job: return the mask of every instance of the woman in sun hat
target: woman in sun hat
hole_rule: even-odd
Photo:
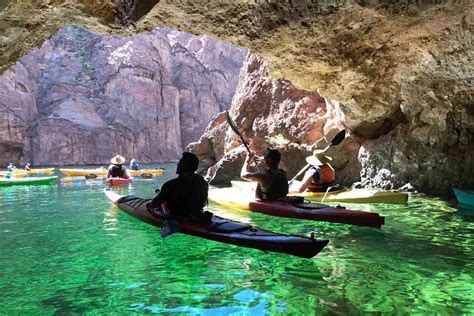
[[[309,169],[305,174],[303,180],[299,183],[295,183],[295,186],[292,186],[291,191],[296,192],[303,192],[306,190],[313,192],[325,191],[330,185],[334,183],[335,179],[335,171],[329,163],[332,159],[331,157],[325,155],[326,150],[317,149],[313,151],[313,155],[306,157],[306,162],[312,166]]]
[[[107,178],[126,178],[124,179],[130,178],[127,168],[123,165],[126,161],[124,157],[120,155],[117,155],[111,159],[111,164],[108,169]]]

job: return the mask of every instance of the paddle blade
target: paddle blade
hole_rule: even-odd
[[[181,229],[181,228],[178,223],[175,222],[170,220],[166,220],[163,227],[160,232],[161,237],[164,238],[169,236],[180,231]]]
[[[338,145],[340,143],[344,140],[346,133],[346,131],[345,130],[341,130],[332,140],[330,144],[332,146]]]

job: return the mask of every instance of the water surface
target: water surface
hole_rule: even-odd
[[[344,225],[271,217],[262,214],[216,209],[212,204],[209,209],[222,216],[247,221],[258,227],[288,234],[308,234],[314,230],[317,238],[329,239],[330,243],[317,257],[308,260],[275,253],[267,253],[178,234],[162,240],[156,228],[140,222],[120,211],[104,198],[102,180],[62,177],[56,186],[21,186],[0,188],[0,313],[15,314],[21,313],[49,315],[57,314],[156,313],[189,315],[266,315],[354,314],[363,312],[451,314],[474,313],[474,241],[474,211],[460,210],[445,201],[412,196],[407,206],[351,204],[351,208],[375,210],[386,217],[386,224],[382,230]],[[133,194],[143,197],[152,197],[154,193],[149,180],[139,179],[120,190],[124,194]],[[165,175],[152,180],[160,184],[174,176],[174,165],[166,165]]]

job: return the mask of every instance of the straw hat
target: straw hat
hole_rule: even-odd
[[[111,163],[114,164],[119,165],[124,164],[126,160],[125,159],[123,156],[117,155],[111,159]]]
[[[311,156],[306,157],[306,162],[314,166],[318,166],[323,165],[328,163],[333,159],[330,157],[323,154],[327,151],[323,149],[317,149],[313,151],[313,155]]]

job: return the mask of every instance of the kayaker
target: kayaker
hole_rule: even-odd
[[[138,171],[139,169],[139,165],[136,161],[135,159],[132,159],[130,163],[130,169],[133,170]]]
[[[307,190],[311,192],[323,192],[330,186],[334,184],[335,178],[335,172],[333,168],[329,163],[332,159],[331,157],[324,155],[325,151],[318,149],[313,152],[313,155],[306,157],[307,163],[311,165],[311,166],[305,174],[301,182],[295,181],[289,190],[292,192],[303,192]]]
[[[209,224],[212,214],[209,212],[203,212],[203,209],[208,202],[208,184],[201,175],[195,173],[199,164],[199,160],[197,156],[189,152],[184,152],[177,165],[176,174],[178,174],[177,178],[170,180],[163,184],[161,191],[157,190],[158,195],[146,206],[153,212],[162,207],[169,212],[170,217],[181,216],[189,217],[203,224]]]
[[[117,155],[111,159],[111,164],[108,169],[107,178],[124,178],[126,179],[130,178],[127,168],[123,165],[125,163],[125,159],[123,156]]]
[[[13,164],[15,163],[9,163],[8,167],[7,165],[7,170],[11,172],[12,171],[16,169],[17,169],[15,165]]]
[[[30,163],[27,163],[24,168],[26,171],[30,171],[32,169]]]
[[[257,182],[256,197],[260,199],[276,200],[285,197],[288,192],[288,180],[285,171],[279,168],[279,163],[281,159],[281,155],[279,151],[275,149],[269,149],[265,155],[264,159],[267,169],[266,171],[262,171],[252,172],[250,166],[254,159],[254,155],[247,155],[246,161],[244,163],[241,170],[241,178],[250,181]]]

